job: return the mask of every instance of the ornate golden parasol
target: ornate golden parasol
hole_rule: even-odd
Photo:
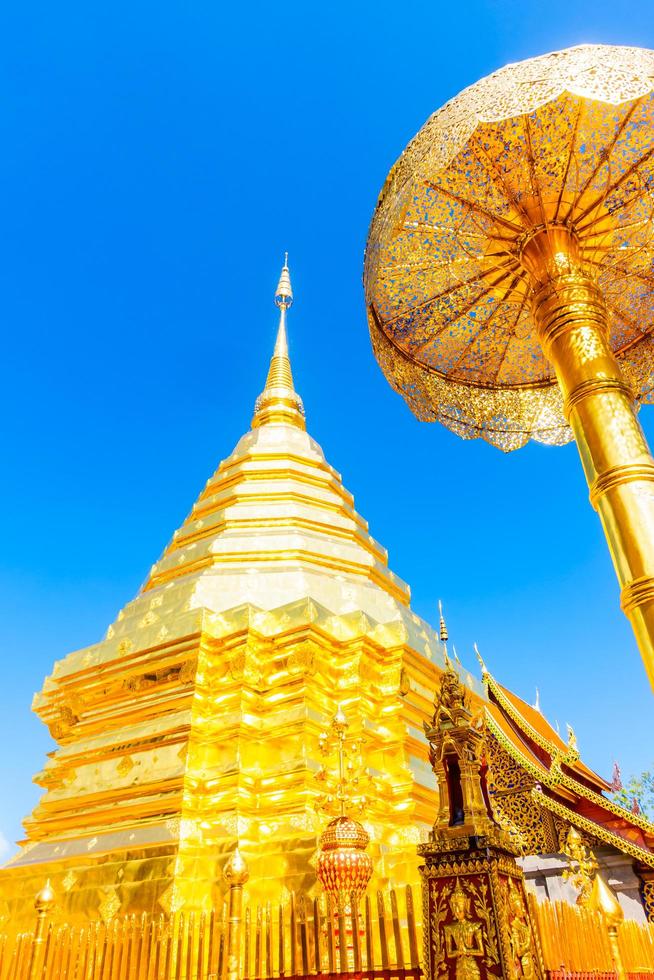
[[[386,376],[420,419],[440,421],[465,438],[482,437],[508,452],[532,439],[557,445],[576,438],[593,504],[600,514],[622,589],[622,607],[630,619],[654,685],[654,463],[634,412],[634,405],[654,400],[654,52],[633,48],[585,45],[506,67],[462,92],[429,119],[394,166],[382,190],[371,226],[365,264],[365,284],[370,330],[375,354]]]

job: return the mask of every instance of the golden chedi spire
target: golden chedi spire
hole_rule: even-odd
[[[383,755],[385,772],[367,787],[366,824],[376,874],[399,885],[417,880],[415,837],[432,823],[435,794],[425,746],[412,735],[424,702],[420,690],[437,687],[442,650],[437,631],[411,611],[409,588],[389,569],[386,551],[370,534],[341,478],[305,427],[301,401],[294,388],[286,338],[286,319],[293,296],[286,263],[275,295],[281,319],[269,373],[252,424],[210,478],[135,597],[123,607],[101,640],[58,661],[33,706],[58,743],[36,780],[44,788],[41,800],[26,822],[26,844],[0,874],[0,903],[6,902],[15,923],[32,924],[34,893],[49,876],[62,915],[89,919],[106,914],[211,910],[226,858],[237,844],[249,868],[248,900],[275,901],[281,888],[297,891],[315,886],[314,858],[324,820],[314,810],[314,772],[320,754],[319,727],[338,703],[365,739],[360,748],[364,772]]]
[[[285,254],[285,260],[275,294],[275,303],[280,309],[280,318],[276,341],[264,390],[256,401],[252,429],[265,424],[278,423],[296,426],[305,430],[304,411],[302,400],[295,390],[289,356],[286,326],[286,315],[293,302],[293,296],[288,265],[288,253]]]

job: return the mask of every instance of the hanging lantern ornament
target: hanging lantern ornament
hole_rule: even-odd
[[[325,891],[342,903],[347,899],[358,900],[365,891],[373,871],[372,861],[366,850],[370,838],[362,824],[345,813],[350,808],[363,806],[362,800],[351,797],[352,782],[356,785],[359,777],[351,777],[346,766],[346,740],[349,723],[340,705],[330,725],[330,730],[320,735],[321,752],[325,755],[334,753],[337,757],[336,787],[333,797],[339,808],[339,815],[328,823],[319,840],[319,852],[317,862],[317,876]]]
[[[372,874],[373,868],[371,856],[365,851],[370,838],[361,823],[347,816],[339,816],[330,821],[320,837],[320,850],[317,863],[317,877],[327,893],[336,897],[340,895],[352,896],[355,901],[364,894]]]
[[[373,349],[385,375],[420,419],[441,422],[465,438],[482,437],[507,452],[533,440],[556,445],[576,438],[592,501],[601,518],[622,591],[622,607],[630,620],[651,680],[654,686],[654,462],[634,411],[654,396],[654,52],[636,48],[584,45],[505,67],[467,89],[432,115],[393,167],[382,190],[371,225],[365,263],[366,302]]]

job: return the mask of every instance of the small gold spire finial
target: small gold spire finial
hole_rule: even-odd
[[[482,680],[484,677],[484,675],[488,675],[488,671],[485,663],[481,655],[476,642],[473,644],[473,648],[481,668],[482,674]]]
[[[281,423],[305,429],[304,410],[301,398],[295,391],[289,356],[286,328],[286,315],[293,302],[293,295],[288,264],[288,253],[285,253],[285,261],[275,293],[275,303],[281,312],[276,340],[265,386],[255,405],[255,411],[252,423],[253,428],[270,423]]]
[[[288,252],[285,252],[285,258],[277,288],[275,294],[275,302],[277,306],[284,310],[290,308],[293,302],[293,295],[288,264]]]
[[[55,903],[55,894],[50,882],[49,877],[46,881],[44,886],[40,889],[35,898],[35,907],[38,913],[46,914],[51,910]]]
[[[249,877],[249,870],[246,862],[241,854],[237,844],[228,859],[223,869],[223,874],[226,881],[230,886],[234,885],[237,886],[245,884]]]
[[[448,639],[448,632],[446,624],[443,613],[443,609],[441,600],[439,599],[438,603],[439,611],[439,621],[440,639],[442,643],[447,643]]]

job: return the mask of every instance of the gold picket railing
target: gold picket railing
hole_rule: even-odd
[[[606,922],[599,912],[561,902],[537,901],[534,895],[529,895],[530,911],[538,928],[545,967],[555,980],[577,974],[592,974],[596,976],[617,977],[615,956]],[[617,925],[616,934],[620,965],[630,978],[654,975],[654,925],[627,920]]]
[[[33,932],[0,937],[0,980],[275,980],[298,980],[316,975],[365,980],[421,980],[419,931],[411,887],[401,892],[379,892],[360,901],[337,905],[329,899],[290,894],[285,901],[246,908],[242,919],[228,902],[208,913],[130,916],[72,926],[40,915]],[[648,980],[654,976],[654,926],[625,921],[617,926],[618,965],[606,923],[599,913],[562,903],[540,902],[530,895],[530,909],[539,933],[544,965],[550,980],[613,980],[625,976],[632,980]]]
[[[228,903],[210,913],[131,916],[76,926],[39,920],[35,932],[0,938],[0,980],[271,980],[280,976],[288,980],[320,974],[354,974],[358,977],[418,980],[421,976],[417,930],[412,891],[407,887],[402,904],[394,891],[371,898],[338,906],[332,901],[291,894],[287,902],[247,908],[242,922],[228,915]],[[238,956],[230,956],[230,950],[238,950]]]

